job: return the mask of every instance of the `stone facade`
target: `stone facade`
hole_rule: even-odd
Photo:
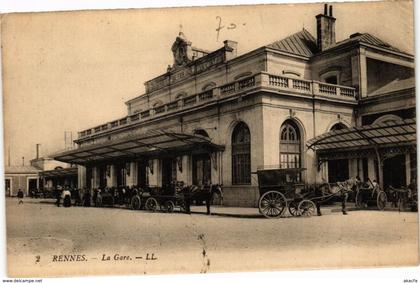
[[[362,125],[363,117],[379,113],[384,116],[395,106],[394,111],[415,108],[414,85],[406,85],[399,89],[399,94],[382,88],[397,80],[413,76],[414,57],[385,44],[378,44],[378,39],[368,34],[353,34],[349,39],[335,43],[334,19],[331,10],[329,15],[317,15],[319,26],[317,40],[306,29],[285,39],[238,56],[236,54],[237,42],[225,41],[224,46],[213,52],[203,53],[194,60],[191,56],[191,44],[182,33],[178,36],[172,48],[174,63],[166,73],[145,83],[146,93],[126,102],[128,116],[81,132],[76,142],[81,152],[86,146],[99,145],[111,141],[117,141],[131,135],[141,134],[153,129],[162,129],[191,134],[204,131],[213,143],[224,146],[224,150],[211,154],[210,179],[211,183],[223,184],[226,205],[255,206],[259,198],[257,177],[252,174],[249,182],[238,184],[233,183],[233,154],[232,136],[236,126],[244,122],[250,133],[250,172],[255,172],[259,166],[281,165],[281,130],[287,124],[292,125],[298,133],[299,146],[294,149],[299,157],[298,167],[307,168],[302,178],[306,183],[317,183],[330,178],[327,162],[319,168],[314,151],[306,149],[306,141],[329,131],[337,125],[348,127]],[[138,167],[143,158],[126,158],[127,165],[118,168],[112,159],[102,161],[107,164],[106,186],[137,185],[141,182]],[[174,159],[176,172],[172,173],[173,179],[190,184],[194,184],[195,156],[185,154]],[[100,179],[104,174],[98,163],[89,163],[87,171],[83,162],[79,162],[79,187],[100,187]],[[147,178],[149,186],[162,186],[162,169],[164,156],[148,160]],[[353,159],[347,160],[347,176],[363,175],[363,166],[369,166],[368,177],[375,179],[374,160],[369,158],[367,162]],[[292,50],[285,44],[291,40],[296,48]],[[122,171],[125,178],[117,177]],[[59,159],[71,161],[71,157]]]

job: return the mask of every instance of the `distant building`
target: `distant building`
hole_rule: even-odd
[[[21,188],[25,196],[29,196],[31,190],[39,188],[39,182],[38,177],[39,169],[33,166],[5,166],[5,196],[17,196],[18,190]]]
[[[283,168],[307,168],[300,177],[305,183],[335,182],[359,175],[364,181],[377,179],[382,187],[407,185],[416,175],[416,158],[414,57],[368,33],[355,33],[343,41],[335,42],[335,20],[332,9],[325,6],[325,12],[316,16],[317,26],[316,38],[305,29],[282,39],[237,57],[237,42],[226,40],[221,48],[212,52],[198,52],[181,32],[172,46],[174,62],[165,73],[145,83],[145,93],[126,102],[127,116],[80,132],[77,140],[78,148],[55,155],[54,159],[79,165],[78,186],[92,188],[110,186],[168,186],[174,179],[188,184],[218,183],[223,185],[226,205],[256,205],[258,199],[257,180],[253,173],[260,167],[275,166]]]
[[[39,169],[40,170],[38,174],[40,181],[40,187],[46,189],[50,189],[55,188],[58,186],[62,186],[77,187],[77,167],[73,166],[70,164],[58,161],[51,158],[46,157],[42,157],[31,160],[31,165]]]
[[[31,191],[37,189],[52,189],[58,186],[62,186],[77,187],[77,167],[73,166],[70,164],[62,162],[46,157],[39,158],[33,159],[30,162],[31,165],[25,166],[5,166],[5,196],[16,196],[19,189],[23,190],[25,196],[31,196]]]

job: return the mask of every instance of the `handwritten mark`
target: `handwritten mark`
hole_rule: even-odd
[[[40,262],[40,258],[42,258],[38,255],[35,257],[36,259],[35,263],[39,263]]]
[[[235,29],[236,28],[236,24],[232,23],[229,24],[231,25],[226,28],[229,29]]]
[[[220,16],[218,16],[215,18],[220,20],[219,21],[218,28],[216,28],[217,36],[217,42],[219,39],[219,34],[221,29],[225,27],[223,26],[221,26],[221,24],[222,20]]]
[[[218,25],[216,29],[217,36],[216,37],[216,41],[218,41],[221,30],[225,28],[224,24],[223,26],[222,23],[222,18],[220,16],[216,16],[216,18],[218,21]],[[235,23],[231,22],[226,28],[226,29],[231,30],[236,29],[238,25]],[[242,23],[242,26],[246,26],[246,23]]]

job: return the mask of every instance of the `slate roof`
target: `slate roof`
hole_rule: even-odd
[[[381,87],[377,89],[369,94],[371,96],[375,95],[379,95],[393,92],[406,89],[413,88],[415,87],[415,77],[411,77],[409,78],[402,79],[400,78],[396,79]]]
[[[287,37],[283,39],[272,43],[266,46],[272,48],[289,53],[302,56],[309,57],[313,56],[317,52],[316,39],[305,29],[301,30],[303,31],[298,32]]]
[[[402,51],[397,48],[392,46],[388,43],[382,40],[375,36],[368,33],[356,33],[354,34],[353,34],[348,38],[333,45],[328,48],[327,50],[348,44],[356,42],[360,42],[372,45],[378,47],[401,53],[408,54],[408,53]]]
[[[283,39],[279,40],[265,46],[272,48],[285,52],[293,54],[307,57],[311,57],[319,52],[316,42],[316,38],[309,32],[305,29],[293,34]],[[397,48],[392,46],[379,38],[368,33],[354,33],[350,37],[335,44],[326,49],[325,51],[343,46],[352,44],[356,42],[369,44],[378,47],[405,54],[412,56],[412,55],[402,51]]]

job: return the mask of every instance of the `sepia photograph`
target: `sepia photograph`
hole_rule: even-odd
[[[11,278],[43,278],[123,275],[207,274],[240,272],[419,267],[419,232],[417,179],[414,2],[407,0],[176,7],[1,13],[1,66],[2,72],[4,193],[7,276]]]

